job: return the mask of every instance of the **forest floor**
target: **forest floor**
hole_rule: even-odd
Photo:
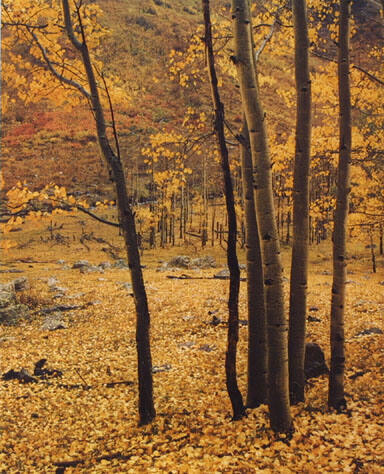
[[[384,277],[384,261],[379,258],[377,274],[372,274],[368,251],[362,245],[348,262],[346,322],[346,385],[348,412],[340,415],[327,410],[327,377],[323,376],[311,380],[306,389],[306,402],[293,408],[295,431],[291,440],[275,437],[270,430],[266,406],[249,411],[246,418],[233,423],[224,378],[224,359],[226,343],[226,324],[211,325],[212,314],[226,322],[228,281],[209,278],[225,266],[225,254],[221,248],[200,250],[192,246],[143,252],[144,275],[150,304],[155,403],[158,416],[150,426],[138,427],[135,333],[135,316],[128,268],[89,268],[84,273],[71,266],[84,258],[94,265],[113,260],[102,248],[117,250],[99,239],[122,246],[114,230],[90,223],[86,217],[70,216],[55,219],[56,225],[52,230],[34,229],[25,224],[22,231],[10,234],[20,245],[3,255],[0,276],[2,283],[26,275],[31,287],[17,297],[30,308],[30,317],[15,326],[0,326],[0,373],[25,369],[32,375],[36,361],[47,359],[46,367],[63,372],[61,378],[51,374],[35,383],[22,383],[18,380],[0,380],[0,472],[60,472],[119,473],[123,472],[216,473],[229,472],[304,473],[343,472],[384,473],[384,333]],[[331,287],[331,255],[329,243],[311,247],[310,258],[308,340],[320,344],[329,362],[329,322]],[[213,255],[220,264],[216,269],[185,269],[157,271],[159,266],[176,254]],[[241,327],[238,354],[239,385],[245,395],[247,327]],[[44,330],[44,321],[55,307],[60,306],[64,329]],[[241,283],[240,318],[246,320],[246,283]],[[288,277],[289,249],[285,247],[283,256]],[[184,274],[205,279],[169,279]]]

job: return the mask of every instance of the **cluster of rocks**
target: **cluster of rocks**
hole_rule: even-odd
[[[180,255],[174,257],[167,262],[162,262],[161,266],[156,270],[163,271],[180,268],[187,269],[199,269],[216,268],[217,266],[216,262],[214,257],[208,255],[196,258],[192,258],[188,256],[184,255]]]
[[[18,302],[16,294],[18,292],[26,290],[29,288],[29,283],[26,277],[22,277],[5,284],[0,284],[0,324],[9,325],[14,325],[20,320],[29,316],[29,310],[27,306]]]
[[[112,265],[109,261],[103,262],[97,265],[92,265],[89,261],[85,260],[79,260],[72,265],[72,269],[79,269],[81,273],[99,272],[103,273],[105,270],[113,268],[128,268],[128,266],[124,260],[119,260]]]

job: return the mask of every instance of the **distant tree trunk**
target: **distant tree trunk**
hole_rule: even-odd
[[[134,217],[129,201],[124,172],[119,154],[115,154],[108,141],[103,109],[99,95],[98,87],[89,53],[84,31],[82,27],[79,6],[77,10],[80,26],[81,41],[77,39],[73,29],[71,15],[68,0],[62,0],[66,32],[74,47],[80,52],[90,90],[90,99],[95,119],[99,146],[109,168],[115,185],[120,224],[124,237],[131,276],[136,312],[136,344],[138,359],[139,401],[139,422],[142,426],[152,421],[156,414],[153,401],[152,365],[150,346],[150,317],[141,266]]]
[[[247,123],[244,117],[241,139],[241,161],[246,230],[247,287],[248,303],[248,374],[247,407],[253,408],[267,402],[267,349],[266,320],[264,294],[264,286],[262,262],[255,207],[253,183],[252,161]]]
[[[309,69],[309,44],[306,0],[293,0],[293,7],[295,38],[295,67],[297,102],[296,125],[296,138],[293,192],[293,240],[291,264],[289,320],[289,362],[290,384],[290,398],[292,405],[304,401],[304,387],[305,383],[304,366],[306,327],[308,256],[309,215],[309,178],[311,127],[311,85]]]
[[[331,305],[331,361],[329,382],[328,405],[338,410],[346,408],[346,402],[344,394],[344,378],[345,362],[344,329],[345,289],[346,273],[346,241],[347,219],[349,207],[350,177],[351,145],[352,141],[351,132],[351,120],[350,73],[349,39],[350,35],[350,18],[351,0],[340,0],[339,36],[338,70],[339,92],[339,157],[337,183],[337,196],[334,220],[333,243],[333,279]]]
[[[375,246],[373,238],[373,227],[372,225],[369,232],[370,240],[371,259],[372,265],[372,272],[375,273],[376,273],[376,261],[375,250]]]
[[[215,69],[210,14],[210,7],[209,0],[202,0],[205,29],[205,35],[204,39],[206,49],[208,72],[211,88],[212,98],[215,114],[215,131],[219,147],[224,181],[224,188],[228,221],[227,257],[227,261],[230,274],[230,283],[228,305],[229,314],[228,321],[228,341],[225,362],[227,390],[231,401],[233,412],[233,419],[237,420],[241,418],[245,415],[245,409],[242,396],[237,384],[236,363],[238,335],[239,330],[238,323],[238,300],[240,281],[240,273],[236,251],[237,229],[234,195],[229,164],[228,151],[225,140],[224,125],[224,107],[219,95],[217,78]]]
[[[208,240],[208,204],[207,187],[208,189],[207,180],[207,170],[206,157],[204,154],[203,163],[203,199],[202,232],[201,231],[202,247],[204,248]]]
[[[265,118],[260,101],[256,73],[254,65],[254,55],[252,43],[252,28],[248,0],[232,0],[233,9],[232,13],[234,33],[235,53],[233,59],[237,68],[243,105],[249,130],[254,174],[254,184],[256,196],[257,219],[262,252],[268,333],[268,374],[270,419],[272,430],[279,432],[290,432],[292,428],[289,399],[288,354],[288,326],[284,306],[284,300],[281,256],[273,198],[271,168],[265,125]]]

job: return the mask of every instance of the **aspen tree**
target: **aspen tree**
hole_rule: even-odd
[[[137,318],[136,323],[136,343],[138,359],[139,399],[139,421],[141,425],[151,422],[156,415],[153,400],[152,365],[149,334],[150,318],[146,292],[141,267],[134,216],[129,202],[125,177],[121,160],[119,154],[114,152],[108,139],[103,108],[101,101],[84,30],[82,27],[80,7],[76,7],[80,28],[80,39],[78,39],[73,27],[70,9],[68,0],[62,0],[66,33],[74,48],[80,53],[85,71],[90,92],[87,97],[90,101],[95,118],[98,140],[101,151],[110,169],[111,175],[115,185],[120,224],[124,237],[131,276]]]
[[[247,288],[248,304],[248,372],[247,407],[253,408],[267,402],[267,361],[266,328],[263,272],[255,205],[252,171],[252,161],[247,123],[244,117],[240,139],[241,143],[241,161],[246,229]]]
[[[347,222],[349,207],[351,153],[352,139],[351,100],[350,81],[350,22],[351,0],[340,0],[338,71],[339,110],[339,156],[337,180],[337,189],[336,206],[334,218],[333,243],[333,277],[331,307],[331,329],[330,333],[331,353],[331,361],[329,382],[328,405],[338,410],[345,408],[346,404],[344,392],[345,349],[344,344],[344,320],[346,277],[346,242]]]
[[[232,0],[232,11],[235,51],[233,59],[237,69],[243,106],[249,130],[252,159],[257,215],[263,262],[267,325],[268,355],[268,380],[270,419],[272,429],[278,432],[290,432],[292,428],[289,400],[288,359],[288,325],[285,312],[284,303],[282,266],[273,197],[272,184],[271,162],[268,147],[264,113],[261,105],[254,62],[254,54],[251,18],[248,0]]]
[[[235,207],[233,187],[229,163],[228,151],[225,140],[224,125],[224,106],[221,101],[218,86],[218,82],[215,67],[212,40],[212,32],[210,16],[210,9],[209,0],[202,0],[205,29],[205,42],[209,80],[211,87],[212,99],[215,115],[215,121],[214,126],[219,148],[224,181],[224,188],[228,221],[227,257],[227,261],[230,274],[230,283],[228,303],[228,309],[229,313],[228,322],[228,338],[226,355],[225,359],[226,379],[227,390],[231,401],[233,412],[233,419],[239,419],[243,417],[245,413],[245,409],[242,396],[237,384],[236,361],[239,326],[238,303],[240,280],[240,273],[236,249],[237,233],[237,227]]]
[[[311,84],[309,70],[309,47],[307,9],[306,0],[293,0],[293,12],[295,36],[295,72],[297,101],[296,110],[296,132],[293,195],[293,237],[290,284],[289,329],[289,364],[290,386],[290,399],[293,404],[304,401],[304,388],[305,382],[304,365],[306,329],[307,284],[308,264],[309,214],[309,177],[311,130]]]

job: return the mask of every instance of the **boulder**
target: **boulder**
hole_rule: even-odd
[[[12,325],[16,324],[19,320],[24,318],[28,316],[29,312],[28,307],[23,304],[19,304],[16,298],[16,293],[15,286],[21,287],[20,286],[17,281],[18,279],[6,284],[0,284],[0,324],[8,325]]]
[[[200,257],[191,260],[190,265],[191,267],[196,268],[215,268],[217,265],[215,259],[211,256],[208,255]]]
[[[191,258],[188,256],[182,255],[181,255],[173,257],[167,264],[167,267],[188,268],[190,267],[191,262]]]
[[[318,344],[314,343],[307,343],[305,349],[305,363],[304,368],[306,381],[307,379],[319,377],[321,375],[330,373],[326,364],[325,359],[324,352]]]
[[[216,279],[229,279],[230,277],[230,273],[228,268],[226,268],[214,275],[215,280]]]

